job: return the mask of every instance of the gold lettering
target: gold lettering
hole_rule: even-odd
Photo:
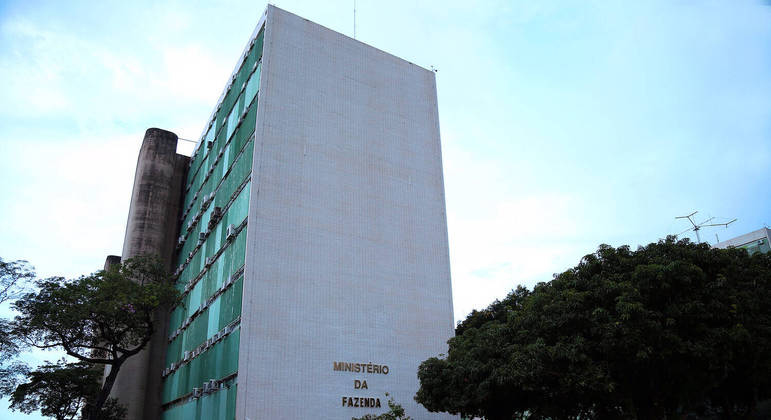
[[[377,374],[388,374],[390,370],[387,365],[382,365],[370,363],[339,362],[333,360],[333,370],[336,371],[360,373]]]
[[[364,397],[342,396],[341,399],[341,406],[365,408],[381,408],[381,403],[379,398]]]

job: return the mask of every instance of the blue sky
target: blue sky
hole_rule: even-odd
[[[771,6],[762,0],[709,1],[677,0],[633,2],[570,0],[512,1],[357,1],[357,39],[420,65],[439,69],[437,74],[456,320],[500,297],[519,284],[532,285],[570,267],[601,244],[638,246],[687,228],[687,223],[673,218],[698,209],[697,220],[739,218],[731,227],[703,231],[702,238],[714,243],[716,232],[722,240],[771,224],[771,200],[767,191],[771,175]],[[100,268],[106,255],[120,253],[137,153],[145,128],[161,126],[187,139],[197,139],[266,2],[230,1],[216,4],[192,1],[150,2],[0,1],[0,250],[3,259],[30,259],[41,275],[77,276]],[[279,0],[276,5],[342,33],[353,35],[352,1]]]

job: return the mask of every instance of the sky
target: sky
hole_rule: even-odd
[[[393,1],[356,0],[356,37],[361,41],[422,66],[436,69],[444,170],[455,319],[462,320],[473,309],[482,309],[520,284],[529,287],[571,267],[602,244],[640,246],[689,228],[688,221],[674,218],[697,211],[694,220],[737,221],[726,227],[703,228],[702,239],[712,244],[771,224],[771,3],[761,0],[656,0],[631,2],[580,0],[499,1]],[[173,131],[183,138],[197,140],[267,2],[261,1],[202,2],[198,1],[0,1],[0,258],[30,260],[40,276],[76,277],[102,268],[106,254],[120,254],[139,147],[146,128],[157,127]],[[353,36],[353,0],[277,0],[273,4],[346,35]],[[0,401],[0,418],[34,418],[5,412]],[[50,353],[38,359],[56,359]]]

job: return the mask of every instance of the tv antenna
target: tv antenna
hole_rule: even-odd
[[[353,38],[356,39],[356,0],[354,0],[353,3]]]
[[[701,243],[699,231],[704,227],[723,226],[728,227],[728,225],[736,221],[736,218],[724,223],[708,223],[715,219],[715,217],[711,217],[699,223],[694,222],[692,217],[699,211],[695,211],[689,215],[674,217],[677,219],[687,219],[691,224],[693,226],[674,236],[678,237],[682,235],[687,232],[694,231],[697,239],[697,243]]]

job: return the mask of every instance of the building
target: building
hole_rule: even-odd
[[[771,249],[770,243],[771,241],[771,230],[765,227],[755,231],[724,241],[718,243],[713,246],[716,248],[745,248],[751,255],[758,252],[763,253],[768,253]]]
[[[176,154],[177,135],[166,130],[148,129],[140,152],[122,257],[156,253],[166,259],[184,297],[148,349],[123,366],[112,393],[129,407],[130,419],[344,419],[387,410],[386,391],[415,419],[453,418],[428,412],[412,399],[418,387],[416,372],[420,361],[447,351],[446,341],[454,332],[435,73],[269,5],[245,48],[191,159]]]

